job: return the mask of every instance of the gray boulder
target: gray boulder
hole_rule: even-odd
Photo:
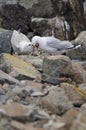
[[[0,53],[11,53],[12,49],[11,45],[11,41],[12,31],[8,30],[0,29]]]
[[[42,80],[45,81],[50,82],[48,83],[58,84],[59,80],[58,79],[63,76],[63,77],[66,76],[71,75],[71,71],[72,67],[71,61],[68,57],[61,55],[57,55],[55,56],[48,56],[44,58],[43,63],[43,71]]]
[[[80,33],[77,38],[73,41],[75,45],[80,44],[81,46],[81,47],[74,49],[68,50],[66,53],[66,55],[70,57],[72,59],[85,60],[86,60],[86,31],[84,31]]]

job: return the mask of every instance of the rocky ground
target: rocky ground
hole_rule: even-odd
[[[12,31],[8,30],[1,30],[0,39],[3,46],[1,46],[0,65],[0,121],[0,130],[29,130],[27,129],[34,130],[85,130],[86,128],[86,33],[85,31],[81,32],[78,36],[73,42],[73,44],[81,44],[81,47],[72,50],[68,50],[66,54],[66,56],[62,55],[50,55],[41,51],[39,56],[36,52],[32,55],[12,55],[10,54],[11,48],[11,43],[9,42],[11,37]],[[4,41],[6,41],[6,45],[5,43]]]
[[[48,0],[44,2],[44,0],[1,0],[0,3],[0,130],[86,130],[86,32],[86,28],[84,23],[86,19],[86,1],[74,0],[58,0]],[[11,55],[11,50],[12,48],[11,43],[11,39],[12,33],[14,29],[19,29],[30,38],[35,34],[38,34],[42,36],[52,35],[51,34],[53,28],[54,28],[55,37],[62,39],[67,39],[71,40],[72,44],[81,45],[81,47],[76,49],[68,50],[65,55],[51,55],[40,51],[40,55],[35,52],[31,55],[17,55],[15,54]],[[66,23],[68,25],[67,28],[62,28],[62,23]]]

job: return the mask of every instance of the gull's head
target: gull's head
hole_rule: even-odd
[[[32,42],[23,41],[20,43],[20,47],[19,48],[22,53],[28,53],[33,51],[34,49],[32,43]]]
[[[37,48],[39,47],[39,42],[40,36],[34,36],[31,41],[32,41],[33,46]]]

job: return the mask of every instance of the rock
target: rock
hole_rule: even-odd
[[[84,102],[85,104],[86,99],[81,95],[80,94],[80,93],[73,88],[77,87],[71,84],[66,83],[62,83],[60,84],[61,88],[63,88],[65,92],[65,93],[68,97],[68,99],[74,104],[72,105],[79,106],[81,106]]]
[[[38,69],[36,70],[42,71],[42,69],[43,59],[39,57],[35,56],[27,55],[20,55],[19,58],[20,58],[27,62],[27,63],[31,63],[33,65]]]
[[[42,84],[33,82],[31,81],[27,81],[27,84],[26,82],[24,83],[21,82],[21,85],[17,85],[12,89],[12,93],[13,91],[14,95],[17,95],[21,97],[22,98],[24,98],[28,96],[31,96],[32,93],[36,92],[40,93],[38,92],[41,92],[42,88]]]
[[[4,3],[4,5],[7,4],[17,4],[18,0],[0,0],[0,8]]]
[[[82,83],[84,84],[80,84],[78,85],[80,89],[84,91],[85,93],[86,91],[86,83]]]
[[[83,4],[84,8],[84,16],[86,20],[86,0]]]
[[[51,37],[52,33],[52,30],[55,24],[56,18],[57,17],[51,18],[43,18],[33,17],[31,20],[31,27],[35,34],[36,33],[37,33],[42,36],[49,36],[50,35]]]
[[[72,78],[77,84],[86,83],[86,70],[84,69],[82,64],[78,61],[76,62],[77,61],[73,62],[72,63],[72,77],[71,75]]]
[[[23,79],[24,81],[24,78],[34,79],[35,78],[39,78],[40,80],[40,71],[39,73],[31,63],[27,63],[21,59],[20,59],[17,57],[13,56],[9,54],[3,53],[5,54],[2,54],[0,58],[1,58],[1,61],[0,61],[2,65],[1,68],[2,70],[14,77],[18,78],[19,79]]]
[[[62,77],[63,75],[63,77],[66,76],[71,75],[71,71],[72,67],[71,61],[68,57],[61,55],[56,55],[54,56],[48,56],[44,58],[43,63],[43,71],[42,80],[45,81],[55,84],[59,83],[58,82],[58,78]]]
[[[12,49],[11,48],[11,41],[12,31],[8,30],[7,30],[0,28],[0,53],[11,53]]]
[[[64,0],[58,0],[58,2],[55,0],[51,0],[53,7],[55,11],[58,16],[63,16],[70,26],[71,29],[74,37],[76,37],[78,34],[79,33],[83,30],[84,30],[85,25],[84,20],[84,15],[83,17],[84,11],[83,6],[83,2],[78,0],[68,0],[62,1]],[[78,15],[77,13],[78,11]]]
[[[86,110],[86,103],[85,103],[81,106],[80,110],[81,112]]]
[[[85,61],[83,62],[82,63],[82,67],[86,72],[86,61]]]
[[[82,31],[82,33],[81,31],[77,37],[76,37],[75,41],[80,42],[78,41],[85,42],[86,40],[86,31]]]
[[[27,1],[29,0],[20,0],[19,3],[21,5],[28,9],[32,16],[43,17],[50,17],[55,16],[55,13],[52,6],[51,0],[43,1],[45,0],[34,0],[36,1],[32,0]]]
[[[80,130],[86,130],[86,109],[83,111],[79,112],[79,113],[73,122],[71,127],[70,130],[77,130],[75,129]]]
[[[69,100],[67,96],[65,95],[65,91],[61,88],[57,87],[53,87],[49,92],[50,93],[46,96],[42,98],[42,105],[46,108],[53,113],[57,114],[61,114],[65,113],[68,109],[72,108],[72,104]]]
[[[8,98],[8,96],[4,94],[2,96],[0,93],[0,105],[3,104],[5,104]]]
[[[60,120],[58,120],[58,119],[54,121],[54,119],[50,119],[52,120],[49,120],[47,124],[46,123],[44,127],[48,129],[46,130],[51,130],[49,129],[54,130],[67,130],[66,123],[64,121]]]
[[[71,126],[72,123],[74,119],[75,119],[79,112],[77,112],[79,111],[73,108],[71,109],[69,109],[62,117],[62,118],[64,121],[65,123],[66,121],[66,124],[68,127]]]
[[[24,130],[25,128],[24,123],[18,122],[20,121],[13,121],[15,120],[11,121],[11,125],[12,127],[17,129],[20,130]]]
[[[20,82],[16,79],[5,73],[1,70],[0,71],[0,83],[2,83],[3,85],[3,83],[16,84],[20,84]]]
[[[17,4],[17,3],[22,6],[26,9],[28,9],[32,16],[43,17],[50,17],[55,16],[55,13],[52,6],[51,0],[44,1],[42,0],[34,0],[36,1],[32,0],[27,1],[29,0],[2,0],[4,1],[1,0],[0,3],[0,5],[4,5],[2,4],[6,5],[13,4]]]
[[[6,29],[13,30],[13,29],[18,30],[19,29],[22,31],[20,32],[27,33],[28,32],[30,23],[30,16],[29,11],[22,6],[18,4],[6,4],[2,6],[0,10],[1,14],[2,22],[1,21],[1,26]]]
[[[34,106],[28,106],[15,103],[9,103],[11,104],[1,105],[0,106],[1,113],[9,118],[9,117],[20,121],[35,121],[37,119],[48,119],[49,117],[50,116],[43,111],[39,110],[37,110],[37,108],[32,107]]]
[[[66,17],[60,16],[56,16],[56,19],[54,27],[55,25],[54,29],[55,28],[54,30],[55,36],[56,37],[62,40],[67,39],[65,40],[70,40],[74,39],[74,34],[72,33],[74,33],[72,28],[71,28],[69,23],[68,22],[65,18]]]
[[[80,43],[81,47],[74,49],[68,50],[66,53],[66,55],[70,57],[72,59],[82,60],[86,60],[86,31],[82,31],[74,41],[75,46],[77,43],[79,45]]]

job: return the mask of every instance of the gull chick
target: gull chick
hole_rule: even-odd
[[[67,49],[70,49],[74,47],[71,42],[67,41],[62,41],[54,37],[49,37],[51,36],[46,37],[34,36],[32,39],[32,41],[33,45],[37,48],[39,48],[44,51],[46,52],[60,54],[64,53]]]
[[[34,48],[33,49],[32,41],[31,43],[27,36],[22,33],[18,31],[14,30],[12,35],[11,40],[12,47],[14,51],[15,52],[19,54],[28,54],[32,52]]]

